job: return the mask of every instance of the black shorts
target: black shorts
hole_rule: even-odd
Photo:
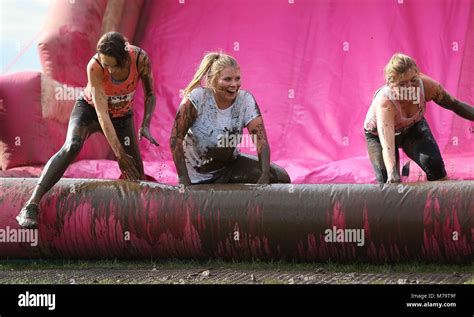
[[[86,101],[82,98],[77,98],[76,102],[71,115],[71,119],[79,119],[81,125],[88,125],[92,124],[92,125],[96,124],[99,128],[100,132],[101,131],[96,109]],[[111,120],[115,128],[119,130],[124,129],[128,123],[133,117],[133,111],[123,116],[114,118],[110,117]]]
[[[236,159],[223,168],[223,169],[216,178],[210,180],[194,183],[192,184],[217,184],[240,183],[244,183],[253,184],[257,183],[261,175],[261,169],[258,157],[242,153],[239,153]],[[274,163],[270,163],[269,179],[270,183],[290,183],[291,181],[287,172],[281,167]]]

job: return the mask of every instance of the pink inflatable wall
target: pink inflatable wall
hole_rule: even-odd
[[[272,150],[272,158],[287,168],[295,182],[367,182],[375,180],[367,157],[362,125],[374,91],[383,84],[383,68],[392,54],[399,51],[415,57],[422,71],[441,82],[454,96],[474,104],[473,73],[473,58],[474,44],[469,31],[474,29],[474,4],[470,1],[423,0],[398,2],[394,1],[325,1],[297,0],[292,4],[285,0],[278,1],[250,0],[233,1],[229,0],[187,1],[183,4],[171,0],[149,3],[145,11],[149,21],[141,30],[140,44],[149,53],[154,64],[156,85],[159,96],[154,131],[165,143],[180,99],[179,90],[187,85],[205,52],[221,49],[237,58],[241,66],[243,88],[253,92],[262,110]],[[470,130],[472,122],[460,118],[430,102],[427,111],[427,118],[443,153],[450,176],[454,178],[474,178],[474,134]],[[156,153],[143,148],[146,160],[158,160]],[[410,180],[419,180],[418,170],[411,164]],[[137,97],[137,112],[141,115],[142,94]]]
[[[383,0],[377,1],[289,0],[214,0],[192,1],[162,0],[141,2],[134,10],[123,8],[122,12],[135,12],[135,18],[127,20],[128,26],[136,30],[133,43],[147,50],[153,64],[157,102],[157,108],[152,123],[152,131],[162,146],[156,148],[145,141],[140,142],[146,172],[162,182],[177,183],[168,143],[172,123],[181,98],[180,92],[191,79],[203,55],[208,51],[221,50],[236,57],[241,66],[243,88],[253,93],[262,111],[271,147],[272,159],[288,170],[295,183],[367,183],[375,180],[367,155],[362,125],[374,91],[384,83],[382,68],[394,52],[402,52],[415,58],[422,71],[442,83],[446,89],[461,100],[474,104],[474,38],[474,2],[469,0],[419,0],[413,1]],[[75,25],[66,27],[55,21],[48,31],[58,33],[40,48],[45,73],[58,81],[78,86],[85,85],[85,66],[99,36],[100,18],[112,1],[91,2],[83,0],[81,12],[94,12],[89,19],[69,19],[68,7],[61,0],[63,23]],[[449,176],[454,179],[474,179],[474,124],[430,102],[426,116],[444,157]],[[120,174],[115,163],[98,156],[95,160],[81,160],[68,169],[66,177],[94,177],[115,178]],[[143,113],[143,94],[141,88],[135,98],[136,124],[140,125]],[[412,162],[408,181],[425,180],[419,168]],[[21,172],[9,169],[0,175],[7,176]],[[86,49],[74,49],[79,42],[85,43]],[[45,51],[44,47],[55,44],[55,49]],[[124,6],[131,5],[127,2],[114,1]],[[242,150],[253,154],[251,147]],[[402,165],[408,159],[402,155]]]

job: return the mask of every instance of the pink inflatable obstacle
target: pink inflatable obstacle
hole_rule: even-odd
[[[356,261],[381,262],[419,261],[458,263],[472,261],[474,253],[474,199],[474,181],[452,181],[388,186],[343,184],[299,185],[286,184],[264,185],[204,185],[182,188],[147,182],[137,183],[118,181],[69,179],[60,181],[42,201],[37,241],[25,240],[18,242],[0,243],[0,258],[122,258],[163,259],[168,258],[246,260],[251,259],[270,260],[351,262]],[[36,179],[11,179],[0,182],[0,229],[6,235],[19,229],[14,218],[35,184]]]
[[[45,163],[63,145],[69,116],[78,92],[86,85],[86,68],[101,34],[114,30],[124,33],[130,41],[147,52],[152,64],[157,105],[152,121],[151,132],[161,145],[157,148],[144,139],[139,143],[146,174],[159,182],[131,183],[119,180],[120,172],[104,136],[97,134],[90,137],[76,162],[69,167],[63,178],[42,200],[38,244],[19,242],[0,243],[0,257],[46,258],[168,258],[279,259],[303,261],[343,261],[396,262],[410,260],[459,263],[473,260],[474,124],[431,102],[427,104],[426,118],[438,143],[451,181],[426,183],[425,174],[412,162],[402,185],[381,187],[372,184],[376,178],[369,162],[363,132],[363,122],[375,90],[384,84],[383,68],[395,51],[413,56],[422,72],[439,81],[455,98],[474,104],[474,2],[469,0],[367,1],[262,0],[142,1],[92,0],[76,1],[58,0],[53,3],[38,45],[43,71],[8,74],[0,76],[0,237],[11,237],[18,228],[14,218],[28,198]],[[198,186],[187,189],[175,187],[177,176],[168,144],[172,125],[183,92],[205,52],[221,50],[234,56],[240,64],[243,88],[254,95],[262,112],[274,162],[286,169],[295,185],[258,186],[254,185]],[[140,86],[134,99],[135,127],[140,126],[144,110],[143,92]],[[256,154],[253,148],[241,147],[242,152]],[[410,160],[401,152],[401,167]]]
[[[62,146],[73,100],[56,100],[56,86],[50,84],[53,78],[59,86],[78,88],[86,86],[86,64],[95,52],[95,45],[103,31],[118,30],[128,36],[130,42],[146,50],[152,63],[157,104],[151,128],[161,147],[157,148],[142,140],[140,146],[147,174],[164,183],[176,184],[177,179],[168,144],[171,128],[181,97],[180,91],[189,83],[205,51],[222,50],[236,57],[241,67],[243,88],[252,92],[261,108],[271,148],[272,160],[287,169],[294,183],[370,183],[376,181],[368,158],[362,125],[375,90],[384,83],[383,68],[393,53],[400,51],[414,57],[422,71],[437,80],[454,96],[469,103],[474,104],[474,39],[469,31],[474,29],[474,4],[471,0],[448,1],[443,0],[395,1],[325,1],[299,0],[294,2],[258,0],[148,1],[73,1],[61,0],[53,3],[40,39],[39,52],[44,74],[21,74],[2,76],[0,84],[0,97],[3,101],[0,130],[1,177],[18,176],[37,177],[49,157]],[[438,143],[451,179],[474,179],[474,128],[473,123],[431,102],[427,106],[427,120]],[[110,148],[102,136],[95,136],[90,147],[67,172],[66,178],[116,178],[120,175],[115,162],[109,161]],[[143,114],[143,94],[140,86],[135,99],[135,125],[139,128]],[[425,174],[412,162],[409,175],[403,181],[416,182],[426,180]],[[18,148],[15,142],[19,135],[25,148]],[[410,160],[401,152],[401,166]],[[245,147],[242,152],[256,154],[251,148]],[[209,19],[195,18],[213,16]]]

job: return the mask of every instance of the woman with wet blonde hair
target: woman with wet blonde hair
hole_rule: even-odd
[[[179,107],[171,133],[170,144],[180,184],[186,185],[208,183],[289,183],[290,179],[286,171],[275,164],[270,163],[270,151],[260,110],[253,96],[250,92],[240,89],[240,68],[237,62],[233,57],[223,53],[213,52],[205,55],[192,80],[184,90],[184,97]],[[254,156],[241,154],[236,147],[241,139],[243,127],[247,128],[252,140],[256,143],[258,158]],[[200,86],[204,80],[205,84]]]
[[[428,181],[443,180],[448,178],[440,151],[424,116],[427,102],[432,100],[443,108],[450,110],[462,117],[469,120],[474,121],[474,111],[473,107],[454,98],[436,81],[421,73],[415,61],[411,57],[397,52],[392,57],[384,69],[386,84],[376,91],[364,123],[364,127],[369,156],[379,183],[400,183],[398,148],[402,148],[409,158],[418,164],[426,174]]]

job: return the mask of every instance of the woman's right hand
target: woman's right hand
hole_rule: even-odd
[[[401,183],[400,177],[398,176],[389,176],[387,182],[387,184],[392,184]]]
[[[119,168],[126,179],[133,181],[139,180],[140,178],[140,174],[137,169],[134,158],[131,156],[127,154],[122,154],[118,159]]]

